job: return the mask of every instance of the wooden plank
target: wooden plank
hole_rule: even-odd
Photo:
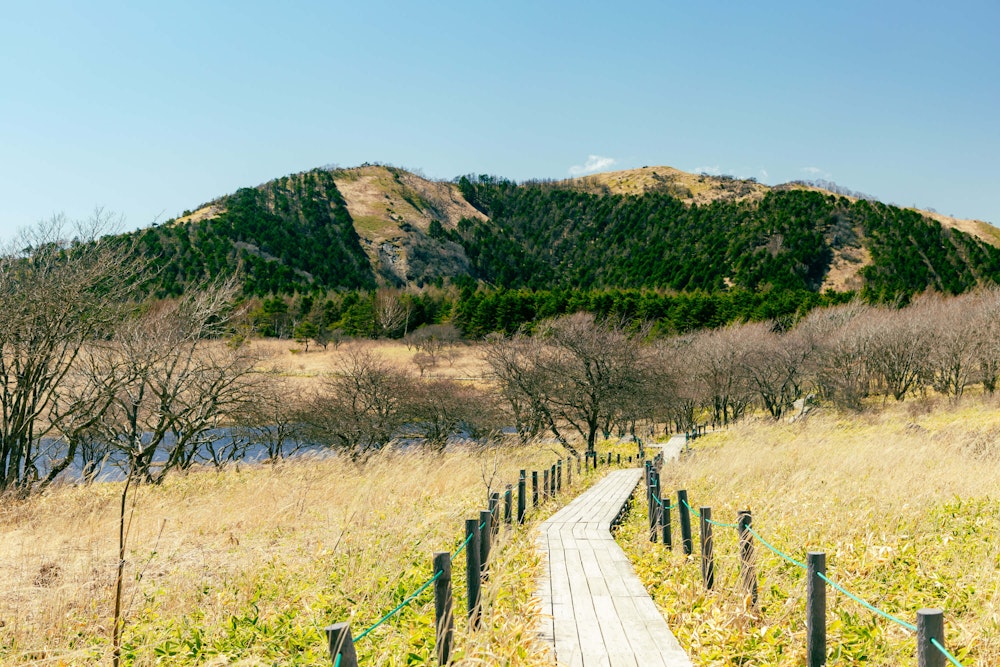
[[[559,665],[625,667],[690,667],[690,661],[683,652],[639,580],[627,559],[610,534],[610,524],[642,478],[642,469],[635,468],[611,471],[593,487],[554,515],[542,525],[537,545],[548,554],[547,574],[540,584],[539,597],[544,614],[551,618],[542,630],[542,637],[551,644]],[[674,443],[670,453],[675,457],[680,448]]]

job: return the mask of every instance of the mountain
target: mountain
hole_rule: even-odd
[[[453,183],[434,181],[395,167],[367,165],[349,169],[319,169],[292,175],[221,197],[161,226],[139,231],[141,247],[159,269],[149,288],[160,296],[178,294],[189,285],[223,273],[241,272],[245,293],[260,295],[334,289],[349,290],[476,281],[501,288],[620,288],[717,291],[732,288],[758,290],[859,291],[876,300],[896,299],[929,288],[956,294],[982,282],[1000,282],[1000,231],[988,224],[891,206],[816,184],[796,183],[773,187],[732,177],[691,174],[667,167],[647,167],[560,181],[518,183],[491,176],[465,176]]]

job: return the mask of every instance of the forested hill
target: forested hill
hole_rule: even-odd
[[[863,283],[845,286],[860,289],[875,300],[891,299],[929,289],[959,294],[982,281],[1000,281],[1000,248],[908,209],[805,189],[767,189],[759,198],[720,199],[701,205],[687,205],[670,192],[646,192],[638,195],[598,194],[557,184],[518,185],[498,178],[460,179],[462,195],[489,219],[463,220],[452,236],[464,245],[476,278],[502,287],[539,289],[555,287],[599,288],[613,287],[716,291],[729,288],[818,291],[830,286],[836,272],[848,274],[853,263]]]
[[[154,262],[155,274],[153,289],[160,296],[180,295],[187,286],[238,271],[242,273],[244,291],[249,294],[286,293],[309,290],[314,287],[357,289],[374,287],[376,283],[368,258],[361,249],[353,221],[329,171],[316,170],[275,180],[257,188],[243,188],[214,202],[195,214],[140,232],[140,249]]]
[[[928,289],[958,294],[981,282],[1000,282],[1000,251],[981,234],[977,237],[915,211],[797,186],[771,188],[749,181],[687,174],[665,168],[652,168],[564,182],[519,184],[495,177],[464,177],[453,183],[435,182],[398,168],[369,165],[351,169],[319,169],[281,178],[253,188],[243,188],[162,225],[138,232],[142,250],[158,268],[149,290],[159,296],[172,296],[209,278],[239,271],[246,295],[284,294],[454,282],[517,289],[597,289],[616,288],[714,292],[733,288],[753,290],[861,291],[874,300],[889,300]]]

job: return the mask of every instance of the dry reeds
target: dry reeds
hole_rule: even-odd
[[[754,528],[774,546],[803,562],[807,551],[826,551],[828,576],[854,594],[912,624],[920,607],[942,607],[945,613],[947,643],[967,665],[1000,662],[1000,579],[996,576],[1000,555],[1000,504],[996,484],[1000,476],[1000,416],[992,405],[969,401],[959,407],[914,410],[900,406],[850,419],[830,413],[814,414],[801,423],[748,422],[698,441],[691,456],[663,470],[663,490],[688,489],[692,507],[711,506],[714,520],[734,523],[739,509],[752,509]],[[621,534],[625,546],[696,665],[803,664],[805,647],[805,573],[755,542],[761,606],[753,610],[740,588],[736,530],[715,528],[716,591],[704,592],[695,555],[687,559],[648,542],[644,516],[635,516]],[[914,665],[914,636],[831,589],[828,593],[828,665]]]
[[[503,450],[467,449],[438,454],[407,451],[382,453],[359,465],[343,458],[298,459],[275,465],[233,467],[225,472],[203,471],[169,477],[161,486],[140,486],[131,503],[123,659],[126,664],[329,664],[321,628],[333,622],[349,620],[356,636],[431,576],[431,553],[455,550],[461,541],[463,519],[484,506],[488,488],[502,491],[501,483],[516,482],[518,469],[550,464],[554,456],[547,448]],[[110,483],[76,487],[57,487],[29,500],[5,503],[0,518],[0,660],[6,664],[105,664],[110,651],[111,591],[116,563],[116,509],[121,485]],[[454,562],[458,660],[477,664],[547,664],[532,630],[538,611],[530,596],[540,563],[527,530],[505,536],[485,595],[491,600],[482,631],[465,635],[463,557]],[[386,665],[433,661],[433,596],[429,593],[357,645],[364,663]]]

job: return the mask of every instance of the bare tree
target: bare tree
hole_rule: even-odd
[[[974,335],[976,363],[978,367],[977,379],[982,382],[985,392],[989,395],[995,394],[1000,378],[1000,288],[994,287],[981,291],[978,295],[974,316],[976,335]]]
[[[812,350],[805,336],[796,330],[780,334],[776,332],[771,321],[744,325],[740,327],[741,337],[747,346],[744,362],[745,370],[751,386],[760,399],[762,405],[774,419],[779,419],[801,395],[801,386],[806,365]]]
[[[470,385],[448,380],[434,380],[413,383],[411,393],[404,397],[404,410],[408,417],[411,432],[422,437],[429,446],[442,451],[452,436],[480,439],[485,438],[500,430],[501,420],[496,404],[483,392]]]
[[[898,401],[903,401],[907,394],[920,386],[921,380],[928,374],[928,360],[931,350],[931,329],[926,321],[912,308],[901,310],[878,309],[876,317],[872,317],[869,322],[870,332],[868,359],[875,379],[886,397],[890,395]]]
[[[732,325],[717,330],[704,332],[696,336],[691,347],[691,373],[694,380],[698,382],[712,414],[713,422],[717,424],[727,424],[740,418],[751,404],[754,395],[746,368],[749,346],[742,334],[741,325]]]
[[[60,216],[22,233],[0,256],[0,451],[0,490],[16,489],[22,493],[50,482],[71,463],[82,439],[69,441],[70,453],[57,457],[43,448],[56,428],[53,418],[65,418],[68,429],[82,433],[81,422],[88,418],[82,410],[62,409],[53,416],[52,409],[80,351],[92,339],[106,335],[133,302],[133,295],[141,267],[128,243],[99,238],[113,220],[99,209],[92,220],[72,231]],[[47,470],[39,468],[43,457],[53,459]]]
[[[913,317],[923,322],[929,334],[929,348],[926,364],[928,375],[934,389],[956,400],[960,400],[966,388],[973,380],[977,372],[977,345],[980,322],[977,316],[982,298],[974,293],[948,298],[935,294],[927,294],[916,300],[908,309]]]
[[[425,325],[405,336],[404,341],[408,348],[412,347],[418,350],[413,359],[414,364],[418,366],[421,376],[428,369],[434,368],[438,365],[440,358],[444,354],[461,340],[461,336],[457,328],[450,324]]]
[[[247,448],[258,447],[262,449],[266,461],[273,463],[301,450],[305,443],[304,415],[306,407],[297,397],[287,379],[273,377],[258,386],[254,400],[243,402],[234,416],[234,438],[239,438]]]
[[[690,335],[670,338],[657,342],[646,357],[646,386],[643,392],[650,406],[649,410],[651,421],[672,425],[677,432],[689,430],[695,423],[695,412],[701,400],[697,386],[693,379],[691,349],[694,337]]]
[[[121,656],[121,642],[125,621],[122,605],[127,537],[126,514],[129,492],[136,483],[160,483],[171,469],[191,466],[204,445],[219,438],[223,418],[252,395],[249,376],[253,360],[245,348],[206,340],[223,332],[233,314],[230,304],[236,289],[233,280],[168,302],[154,304],[119,325],[107,340],[92,341],[77,354],[79,378],[69,390],[69,404],[85,402],[95,408],[95,417],[86,429],[87,436],[104,444],[126,475],[120,498],[118,530],[119,558],[115,576],[112,636],[112,665],[119,667]]]
[[[414,380],[405,373],[390,366],[367,348],[353,348],[344,355],[333,375],[311,400],[305,417],[311,437],[317,440],[346,450],[357,456],[369,450],[381,449],[397,436],[407,417],[404,410],[404,397],[410,393]]]
[[[375,320],[380,336],[391,337],[398,335],[405,327],[409,318],[409,305],[404,305],[398,291],[380,287],[375,293],[373,299],[373,304]]]
[[[873,308],[857,303],[852,303],[811,312],[798,326],[797,330],[806,342],[814,351],[807,366],[809,375],[819,394],[839,407],[856,410],[861,408],[863,398],[869,395],[871,382],[869,351],[871,336],[869,325]]]
[[[198,460],[199,450],[207,443],[219,437],[219,428],[228,414],[253,396],[250,373],[254,360],[247,348],[211,343],[207,340],[222,333],[233,314],[229,306],[237,288],[232,280],[172,301],[154,304],[143,314],[124,323],[107,343],[93,346],[85,352],[89,379],[109,401],[95,428],[101,439],[119,453],[118,461],[129,477],[145,482],[160,483],[171,468],[187,468]]]
[[[486,355],[493,377],[500,384],[501,390],[515,410],[541,420],[569,451],[576,451],[562,435],[561,426],[566,425],[585,441],[588,452],[593,452],[600,429],[607,426],[620,411],[624,402],[641,390],[642,383],[639,362],[639,335],[627,335],[620,326],[596,321],[589,313],[576,313],[540,324],[534,337],[516,336],[508,342],[496,339]]]
[[[497,388],[516,428],[521,444],[525,443],[548,427],[563,445],[569,447],[559,428],[548,405],[547,397],[550,389],[550,382],[541,366],[542,342],[521,333],[508,338],[500,334],[493,334],[486,339],[485,359],[489,367],[489,377]]]

